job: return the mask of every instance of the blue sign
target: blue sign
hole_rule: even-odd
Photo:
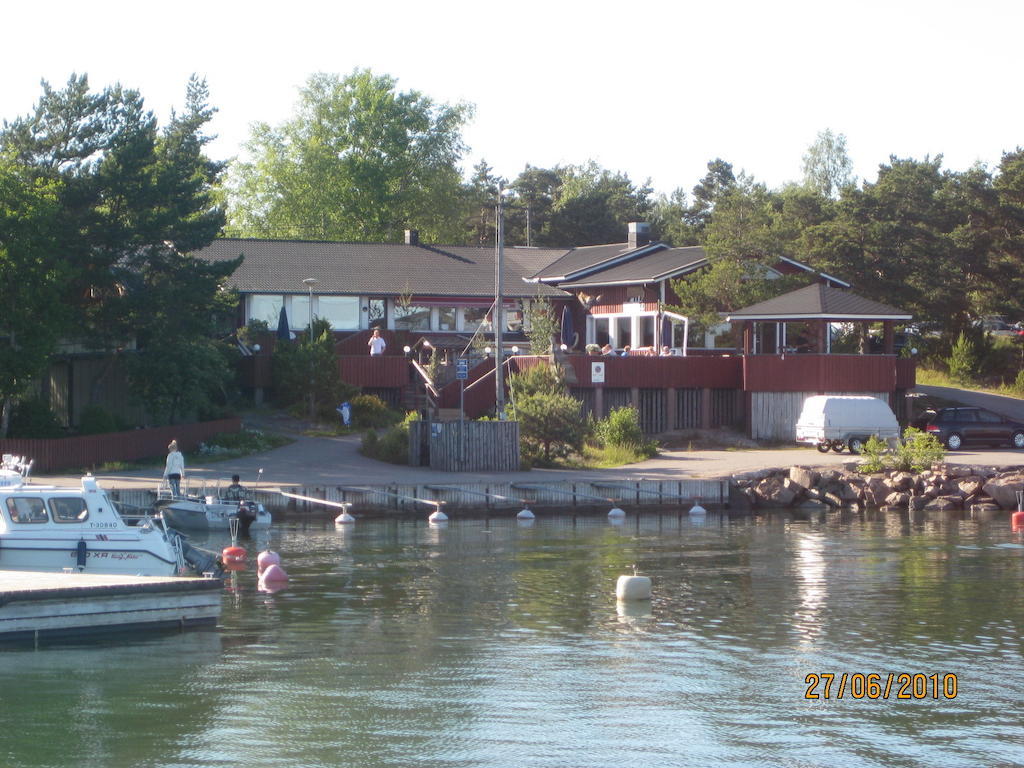
[[[464,358],[458,358],[456,361],[456,380],[464,380],[468,379],[468,360]]]

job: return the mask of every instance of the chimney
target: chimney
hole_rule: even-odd
[[[419,235],[418,230],[414,229],[405,229],[405,244],[408,245],[415,246],[419,245]]]
[[[644,222],[630,222],[628,225],[628,244],[630,249],[642,248],[650,243],[650,227],[648,223]]]

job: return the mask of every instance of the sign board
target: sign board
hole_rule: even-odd
[[[591,362],[591,383],[605,383],[605,362]]]
[[[465,358],[458,358],[456,361],[456,380],[468,380],[468,360]]]

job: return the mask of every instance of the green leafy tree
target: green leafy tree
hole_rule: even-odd
[[[229,377],[219,355],[207,353],[216,315],[222,307],[224,282],[240,261],[211,266],[186,255],[212,241],[223,225],[224,217],[212,194],[222,166],[206,158],[204,127],[213,115],[205,82],[195,76],[188,83],[185,112],[173,115],[163,132],[137,92],[117,85],[91,92],[86,76],[72,75],[64,89],[56,90],[43,82],[43,94],[33,113],[3,126],[0,145],[32,184],[55,189],[56,224],[51,231],[52,249],[67,270],[63,282],[65,306],[74,313],[58,334],[112,355],[135,345],[130,364],[135,393],[156,411],[165,415],[194,410],[204,401],[184,402],[188,393],[196,391],[184,378],[207,382]],[[195,353],[176,381],[181,395],[170,408],[159,381],[167,374],[159,356],[169,345]],[[93,383],[94,389],[102,384],[102,374]]]
[[[692,190],[693,201],[685,217],[686,222],[692,229],[696,235],[700,239],[705,228],[711,219],[716,205],[719,199],[734,188],[736,184],[736,178],[731,164],[719,158],[707,163],[708,172]]]
[[[334,340],[329,321],[321,318],[314,318],[311,334],[308,330],[302,339],[293,343],[285,342],[278,343],[274,349],[272,366],[275,398],[279,405],[286,407],[304,403],[311,418],[329,419],[336,417],[335,410],[339,403],[354,396],[358,390],[342,382],[334,346]]]
[[[830,128],[819,133],[803,158],[803,177],[805,185],[827,197],[838,198],[841,190],[855,183],[857,178],[852,174],[853,165],[847,151],[845,134],[833,134]]]
[[[678,188],[668,196],[661,195],[654,203],[651,212],[650,221],[653,233],[657,233],[657,239],[677,247],[699,244],[696,230],[692,224],[689,217],[690,208],[686,192],[682,188]]]
[[[536,355],[545,355],[551,353],[553,338],[560,333],[560,320],[550,300],[544,297],[538,296],[531,301],[526,315],[528,322],[526,333],[530,341],[532,353]]]
[[[974,343],[966,333],[961,332],[953,346],[951,353],[947,361],[950,376],[960,384],[970,384],[977,374],[978,358]]]
[[[458,164],[465,149],[460,131],[473,112],[468,104],[440,105],[418,91],[398,91],[395,78],[358,69],[344,77],[322,73],[311,76],[301,91],[296,115],[278,127],[259,122],[253,129],[247,148],[250,159],[232,165],[228,190],[230,225],[235,231],[248,236],[308,237],[336,240],[397,241],[405,227],[413,227],[438,243],[462,240],[465,203]]]
[[[0,318],[0,438],[8,434],[12,409],[19,398],[27,393],[33,380],[43,371],[68,320],[64,302],[64,286],[68,278],[67,264],[60,259],[54,247],[52,232],[58,223],[55,184],[35,184],[14,164],[0,158],[0,304],[3,308]]]
[[[558,168],[561,183],[552,207],[551,218],[544,233],[544,239],[547,244],[581,246],[623,241],[629,222],[646,220],[651,207],[651,189],[648,183],[636,187],[625,173],[613,173],[592,161],[583,165]]]

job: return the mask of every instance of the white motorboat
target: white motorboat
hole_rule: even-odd
[[[128,525],[92,475],[82,477],[80,488],[29,484],[26,471],[6,455],[0,470],[0,569],[49,572],[78,571],[85,573],[164,576],[181,574],[191,570],[199,573],[220,571],[216,556],[190,546],[179,533],[165,528],[161,521],[146,515],[135,527]]]
[[[237,520],[238,533],[245,535],[252,531],[265,530],[272,524],[272,515],[263,505],[255,501],[248,490],[232,492],[230,487],[221,492],[219,485],[209,493],[171,497],[162,486],[159,490],[155,505],[166,525],[171,528],[186,531],[232,531],[232,521]]]

